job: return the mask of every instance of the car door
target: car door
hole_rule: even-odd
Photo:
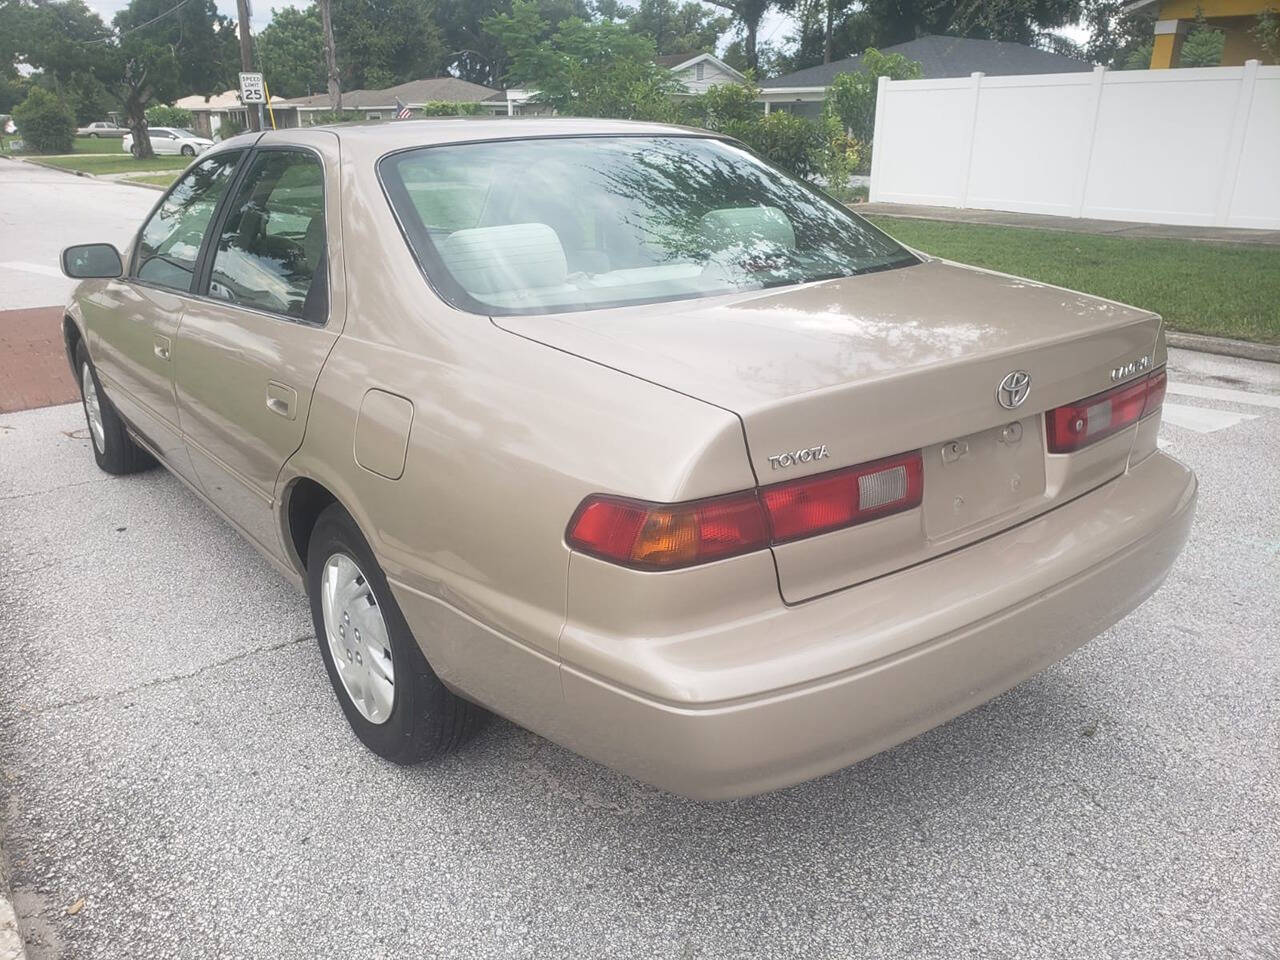
[[[330,315],[328,238],[337,210],[337,139],[322,131],[304,137],[319,146],[262,146],[249,157],[216,227],[216,237],[202,263],[202,297],[186,310],[175,348],[175,381],[184,439],[204,493],[251,538],[278,557],[285,557],[273,511],[275,482],[284,463],[301,445],[313,388],[341,326],[341,317]]]
[[[109,282],[82,301],[88,331],[90,352],[109,399],[174,469],[191,474],[180,432],[171,366],[173,340],[194,286],[200,250],[211,228],[218,203],[229,186],[243,151],[230,151],[206,158],[184,175],[162,199],[139,231],[126,276]]]

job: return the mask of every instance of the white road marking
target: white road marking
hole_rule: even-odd
[[[1202,433],[1208,433],[1231,427],[1246,421],[1257,419],[1257,415],[1248,414],[1177,404],[1164,403],[1163,408],[1163,422]]]
[[[1280,395],[1257,393],[1247,391],[1201,385],[1170,382],[1167,388],[1169,394],[1274,408],[1280,409]]]
[[[0,262],[0,267],[20,272],[37,274],[56,277],[63,277],[61,270],[54,266],[16,261]]]

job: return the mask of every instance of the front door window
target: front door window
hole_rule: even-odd
[[[139,237],[134,274],[139,280],[184,292],[190,291],[201,244],[217,205],[230,181],[240,156],[239,152],[210,158],[198,164],[178,182],[146,224]]]

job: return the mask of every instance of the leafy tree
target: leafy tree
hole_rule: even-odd
[[[445,45],[435,19],[435,8],[432,0],[331,0],[331,14],[343,89],[378,89],[439,74],[446,60]]]
[[[885,54],[874,48],[868,48],[861,54],[858,71],[839,74],[828,89],[825,102],[824,113],[837,119],[842,126],[862,148],[864,161],[869,162],[870,154],[868,148],[873,140],[878,77],[885,76],[893,80],[919,79],[922,75],[921,65],[899,54]]]
[[[587,23],[577,18],[564,19],[553,33],[532,0],[514,0],[510,14],[499,14],[486,21],[486,27],[501,43],[511,59],[505,80],[511,85],[536,88],[538,101],[550,104],[563,115],[662,120],[673,118],[676,109],[670,96],[681,88],[671,73],[655,64],[653,40],[631,32],[623,25],[608,21]]]
[[[325,55],[320,13],[316,5],[303,9],[288,7],[272,11],[272,20],[256,37],[257,58],[273,97],[290,98],[306,96],[323,92],[326,86]]]
[[[1132,48],[1125,54],[1122,68],[1128,70],[1138,70],[1149,69],[1154,50],[1154,42],[1149,40],[1145,43]]]
[[[210,95],[230,87],[235,68],[235,37],[231,22],[218,14],[213,0],[190,0],[176,7],[171,0],[133,0],[115,16],[111,30],[80,0],[46,0],[21,7],[23,60],[65,87],[92,88],[95,83],[123,108],[140,157],[151,156],[144,111],[153,103],[170,101],[191,93]]]
[[[758,45],[759,24],[768,10],[775,6],[774,0],[706,0],[713,5],[727,11],[742,35],[742,64],[745,69],[758,73],[761,66]]]
[[[437,19],[446,49],[445,70],[463,79],[488,85],[496,85],[509,69],[509,55],[500,40],[485,27],[485,22],[495,16],[511,13],[511,0],[436,0]],[[554,32],[565,19],[576,18],[586,21],[592,20],[592,10],[586,0],[536,0],[535,4],[539,17],[546,25],[548,32]],[[597,0],[596,9],[604,19],[618,19],[619,0]]]
[[[0,76],[0,113],[11,113],[15,105],[21,102],[26,98],[28,91],[28,85],[20,79]]]
[[[13,116],[19,132],[29,148],[42,153],[69,153],[72,149],[76,126],[74,113],[65,102],[54,94],[40,87],[33,87],[25,100],[14,108]]]
[[[1263,60],[1280,65],[1280,13],[1276,8],[1268,6],[1257,15],[1256,22],[1249,32],[1264,54]]]
[[[1085,4],[1081,25],[1089,30],[1089,38],[1083,50],[1084,59],[1119,69],[1146,69],[1150,62],[1155,14],[1149,7],[1137,12],[1125,12],[1124,7],[1128,0],[1093,0]],[[1136,65],[1144,52],[1145,57],[1140,66]]]
[[[653,40],[657,55],[713,52],[721,35],[729,29],[732,23],[729,17],[716,14],[701,4],[692,0],[640,0],[635,8],[620,7],[617,14],[631,32],[649,37]]]

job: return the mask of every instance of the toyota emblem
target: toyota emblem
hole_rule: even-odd
[[[1031,378],[1029,373],[1024,370],[1017,370],[1009,373],[1003,378],[998,387],[996,393],[997,402],[1004,408],[1012,410],[1020,406],[1026,399],[1030,392]]]

